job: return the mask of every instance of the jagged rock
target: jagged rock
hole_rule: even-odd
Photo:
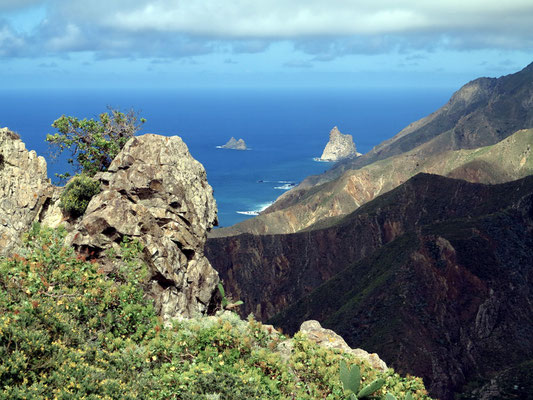
[[[321,157],[316,159],[318,161],[338,161],[344,159],[361,155],[361,154],[357,152],[352,136],[348,134],[342,134],[338,129],[336,125],[330,132],[329,136],[329,140],[325,147]]]
[[[43,157],[37,156],[36,151],[28,151],[18,135],[6,128],[1,128],[0,133],[0,180],[2,184],[0,188],[0,255],[9,256],[20,244],[20,236],[29,229],[34,221],[39,221],[46,214],[52,199],[56,194],[56,190],[47,177],[47,165]]]
[[[220,148],[238,150],[247,150],[247,147],[244,140],[242,138],[237,140],[233,137],[231,137],[229,141],[224,145],[220,146]]]
[[[102,182],[102,191],[91,200],[84,215],[67,237],[67,241],[79,251],[105,260],[104,250],[115,246],[126,236],[139,240],[145,247],[143,256],[150,269],[151,276],[149,293],[154,299],[156,308],[165,319],[176,316],[188,317],[198,313],[206,312],[219,280],[218,275],[204,256],[203,250],[208,229],[217,224],[217,210],[211,187],[207,182],[204,167],[191,156],[185,143],[178,136],[168,137],[151,134],[132,138],[112,162],[107,172],[95,175]]]
[[[310,320],[302,323],[300,329],[300,333],[306,334],[308,338],[323,347],[337,349],[343,351],[343,352],[352,354],[358,358],[366,361],[375,369],[383,371],[386,371],[388,368],[385,362],[379,358],[379,356],[375,353],[371,354],[362,349],[354,349],[350,348],[343,338],[332,330],[323,328],[317,320]]]

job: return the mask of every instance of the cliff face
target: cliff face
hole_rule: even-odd
[[[533,235],[533,177],[495,186],[478,184],[421,174],[390,192],[372,201],[329,228],[287,235],[239,236],[207,240],[206,253],[232,296],[244,300],[241,314],[253,312],[263,320],[281,312],[270,321],[289,332],[294,332],[303,320],[316,319],[342,335],[350,346],[357,346],[379,354],[388,364],[401,371],[423,376],[433,396],[452,400],[454,392],[478,388],[496,374],[532,358],[533,294]]]
[[[56,190],[47,177],[47,169],[46,162],[43,157],[38,157],[35,151],[28,151],[18,135],[3,127],[0,131],[0,187],[0,255],[9,256],[21,244],[20,236],[27,231],[33,222],[44,218],[52,197],[54,197]]]
[[[218,282],[218,275],[203,254],[207,231],[217,223],[217,208],[203,166],[192,157],[180,137],[166,137],[149,134],[131,139],[117,156],[106,173],[98,174],[95,178],[101,182],[102,191],[92,199],[84,215],[75,221],[69,221],[58,208],[59,196],[63,189],[51,185],[47,177],[46,162],[33,151],[28,152],[18,136],[6,129],[0,129],[0,255],[11,255],[20,245],[20,235],[29,230],[34,221],[53,227],[64,224],[69,232],[67,242],[89,258],[99,261],[107,272],[112,272],[116,261],[106,255],[106,250],[116,248],[125,236],[139,240],[145,247],[143,257],[150,268],[151,276],[145,289],[154,300],[158,311],[163,317],[186,316],[207,312],[217,301],[215,289]]]
[[[317,159],[317,161],[337,161],[342,160],[347,158],[356,157],[358,154],[352,136],[348,134],[342,134],[338,129],[336,125],[330,132],[329,136],[329,140],[320,158]]]
[[[336,180],[323,184],[305,192],[296,192],[290,191],[280,197],[276,203],[259,216],[230,227],[216,230],[211,233],[212,237],[230,236],[241,233],[266,234],[291,233],[319,224],[326,224],[328,219],[338,219],[378,196],[396,187],[418,173],[433,173],[474,182],[489,183],[500,183],[523,177],[533,173],[533,129],[518,131],[513,135],[494,145],[472,150],[460,150],[438,153],[428,157],[418,148],[406,153],[373,163],[359,169],[347,171]],[[285,199],[293,204],[284,208]],[[292,199],[295,194],[298,199]]]
[[[144,258],[151,270],[148,292],[154,299],[159,313],[165,318],[179,315],[188,316],[206,312],[212,300],[218,281],[218,276],[202,253],[208,229],[217,223],[217,208],[203,166],[192,158],[184,142],[178,136],[170,137],[147,134],[131,139],[113,161],[107,172],[95,176],[102,184],[102,191],[92,199],[83,217],[73,228],[66,240],[79,251],[106,262],[105,250],[118,245],[125,236],[138,240],[145,246]]]

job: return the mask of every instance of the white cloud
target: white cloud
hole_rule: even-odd
[[[399,2],[395,0],[376,0],[372,1],[338,0],[189,0],[116,1],[112,2],[97,0],[90,3],[79,0],[71,0],[61,7],[72,15],[76,14],[86,16],[98,23],[130,31],[149,30],[228,38],[293,38],[305,36],[320,36],[373,35],[418,32],[447,32],[451,30],[471,31],[496,29],[510,33],[522,28],[527,32],[532,33],[533,5],[532,0],[460,0],[433,1],[423,0],[410,0]]]
[[[314,56],[313,61],[327,61],[345,54],[371,54],[418,49],[508,49],[533,50],[533,0],[444,0],[440,1],[418,0],[232,0],[73,0],[0,0],[0,9],[14,9],[18,3],[23,11],[29,4],[46,8],[46,21],[35,22],[36,28],[31,38],[16,34],[10,28],[9,48],[7,39],[0,43],[0,54],[18,54],[13,49],[18,40],[33,44],[26,49],[27,55],[46,51],[51,54],[79,51],[92,51],[99,57],[185,57],[213,52],[257,53],[266,51],[273,42],[291,41],[298,50]]]

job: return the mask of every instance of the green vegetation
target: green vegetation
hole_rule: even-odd
[[[385,384],[385,380],[382,378],[377,379],[365,386],[360,391],[361,379],[360,367],[357,365],[353,365],[349,368],[344,360],[341,360],[340,365],[340,377],[344,390],[350,392],[349,400],[356,400],[370,397],[375,393]]]
[[[46,140],[51,144],[58,147],[60,153],[68,149],[71,153],[71,157],[67,161],[74,166],[77,173],[81,172],[91,177],[98,172],[107,170],[111,162],[127,142],[140,128],[140,124],[144,123],[145,119],[141,118],[138,123],[138,114],[131,109],[127,114],[110,108],[109,111],[99,115],[99,120],[89,119],[81,120],[75,117],[63,115],[51,125],[60,132],[53,135],[47,135]],[[68,172],[57,176],[61,179],[65,179],[71,176]]]
[[[147,268],[138,258],[143,249],[138,242],[124,238],[119,250],[113,252],[113,271],[105,275],[97,263],[88,262],[71,248],[63,247],[64,229],[53,230],[35,225],[25,239],[25,249],[20,254],[0,261],[0,399],[271,399],[343,399],[343,390],[340,384],[338,366],[341,359],[353,366],[355,362],[353,356],[320,347],[299,333],[288,343],[287,338],[251,318],[244,322],[235,313],[225,312],[215,317],[200,317],[164,324],[154,311],[151,301],[143,294],[142,287],[149,277]],[[383,379],[385,384],[376,394],[392,393],[402,399],[408,391],[417,399],[428,399],[422,380],[415,378],[402,378],[390,370],[382,374],[363,363],[359,364],[362,383]]]
[[[218,283],[217,287],[220,295],[221,297],[221,303],[222,309],[230,309],[235,308],[243,304],[243,301],[240,300],[233,302],[229,299],[226,297],[225,290],[222,284],[223,283]]]
[[[75,177],[69,182],[60,196],[60,201],[59,206],[62,211],[74,218],[81,216],[85,211],[92,197],[100,192],[100,183],[85,175],[82,175]]]

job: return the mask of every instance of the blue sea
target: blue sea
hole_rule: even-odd
[[[270,204],[289,187],[310,175],[322,173],[332,165],[313,161],[313,157],[320,156],[328,138],[329,132],[336,124],[341,132],[353,135],[358,151],[364,153],[381,142],[393,136],[411,122],[427,115],[446,103],[454,90],[403,89],[327,90],[323,89],[275,90],[228,89],[210,90],[85,90],[38,90],[0,91],[0,127],[6,126],[20,134],[28,149],[36,151],[47,159],[49,176],[54,181],[54,174],[67,169],[64,157],[54,163],[50,160],[48,146],[45,140],[46,133],[55,133],[50,124],[62,114],[91,118],[95,117],[109,106],[123,110],[136,109],[147,121],[140,133],[156,133],[164,135],[180,135],[187,144],[192,155],[204,165],[218,205],[220,226],[228,226],[251,217],[238,212],[257,211]],[[219,149],[231,136],[244,139],[250,150],[242,151]]]

